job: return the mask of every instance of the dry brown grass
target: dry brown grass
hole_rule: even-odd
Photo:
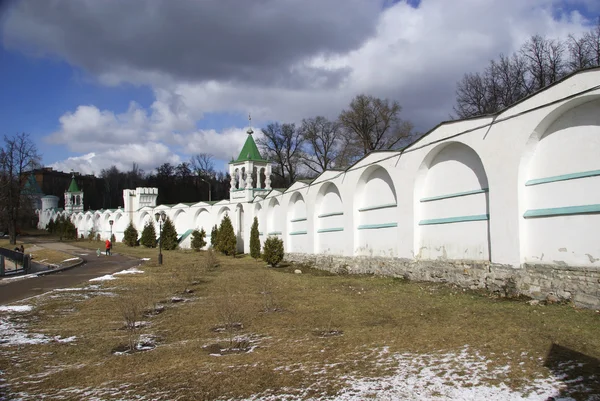
[[[11,245],[8,239],[4,238],[0,240],[0,247],[6,248],[12,250],[16,246],[24,245],[25,253],[28,253],[32,255],[33,260],[39,263],[50,264],[59,264],[68,259],[72,259],[73,255],[51,249],[47,249],[25,241],[17,240],[17,245]]]
[[[114,251],[154,258],[141,267],[146,274],[122,276],[101,286],[117,294],[132,292],[145,295],[148,305],[165,305],[165,311],[145,318],[152,323],[141,332],[156,336],[159,345],[155,350],[115,356],[111,350],[129,341],[119,309],[120,298],[107,296],[40,299],[30,315],[30,330],[50,335],[77,336],[76,345],[52,343],[22,347],[17,356],[0,347],[0,362],[11,391],[50,396],[59,394],[65,388],[114,388],[124,384],[137,395],[152,395],[153,399],[214,399],[218,397],[242,397],[282,389],[314,388],[314,395],[336,394],[345,375],[376,377],[389,371],[390,365],[377,363],[375,356],[382,347],[388,347],[391,353],[448,351],[460,349],[466,344],[493,360],[494,364],[511,366],[511,370],[497,380],[517,388],[526,380],[549,372],[542,364],[552,344],[556,343],[594,358],[600,358],[600,316],[594,311],[575,309],[568,305],[531,306],[523,302],[500,300],[442,285],[406,282],[398,279],[367,276],[336,276],[303,267],[303,275],[293,274],[294,267],[271,269],[248,258],[219,257],[220,269],[211,271],[199,269],[206,252],[164,251],[164,265],[156,266],[156,249],[127,248],[118,243]],[[252,352],[212,357],[210,345],[236,343],[238,335],[258,347]],[[51,368],[57,371],[34,381],[23,379],[25,375],[41,374]],[[194,278],[190,279],[181,269],[194,269]],[[172,296],[184,297],[184,302],[171,303]],[[215,327],[229,325],[224,333],[215,332]],[[194,293],[181,295],[184,288],[193,288]],[[19,358],[18,369],[11,358]]]

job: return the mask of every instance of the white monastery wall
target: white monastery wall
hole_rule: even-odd
[[[146,221],[154,221],[154,212],[164,211],[174,222],[183,247],[189,247],[189,231],[203,227],[209,237],[212,225],[219,224],[226,213],[230,216],[238,237],[239,249],[249,253],[250,228],[255,215],[258,219],[261,242],[269,236],[281,237],[289,257],[298,261],[319,258],[338,265],[351,266],[357,272],[370,272],[458,282],[471,280],[470,286],[492,288],[492,282],[514,285],[517,292],[537,296],[549,293],[577,299],[584,304],[600,304],[600,133],[600,69],[578,73],[526,99],[497,115],[442,124],[403,151],[386,151],[372,153],[344,171],[326,171],[310,183],[297,182],[285,191],[254,188],[243,182],[242,168],[233,168],[231,199],[210,204],[202,202],[192,205],[156,206],[156,188],[142,188],[124,191],[125,209],[74,214],[80,233],[85,234],[93,227],[107,238],[110,231],[108,221],[114,219],[113,231],[119,241],[129,220],[141,231]],[[46,208],[40,212],[40,226],[64,212]],[[245,172],[252,169],[251,162],[244,162]]]

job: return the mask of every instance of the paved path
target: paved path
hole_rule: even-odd
[[[110,256],[101,255],[97,257],[95,251],[77,247],[71,244],[52,242],[46,242],[27,238],[27,242],[35,243],[39,246],[58,250],[81,258],[85,261],[82,265],[47,275],[19,280],[4,281],[0,279],[0,306],[37,295],[59,288],[68,288],[85,282],[91,279],[139,265],[141,260],[117,254]]]

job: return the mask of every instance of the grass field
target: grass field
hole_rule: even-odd
[[[156,266],[157,249],[129,248],[117,243],[113,252],[128,253],[140,258],[152,258],[138,268],[144,273],[115,275],[69,291],[59,291],[0,312],[0,399],[100,399],[104,400],[321,399],[355,400],[368,399],[468,399],[545,400],[552,396],[593,401],[600,392],[600,315],[597,311],[576,309],[570,305],[531,305],[526,302],[491,298],[485,295],[439,284],[407,282],[399,279],[370,276],[338,276],[306,267],[293,266],[270,268],[247,257],[234,258],[218,257],[218,268],[207,263],[207,252],[164,251],[164,265]],[[129,344],[143,343],[148,350],[125,353]],[[83,242],[77,244],[95,249],[98,244]],[[299,267],[303,274],[293,274]]]

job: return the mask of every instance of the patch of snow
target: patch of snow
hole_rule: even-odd
[[[141,270],[140,270],[135,267],[128,269],[118,272],[114,273],[114,275],[118,275],[133,274],[140,274],[145,272]]]
[[[63,338],[59,336],[55,336],[53,339],[58,342],[61,343],[67,343],[75,341],[77,338],[76,336],[72,336],[64,338]]]
[[[116,278],[112,275],[106,275],[99,277],[88,280],[91,282],[100,281],[106,281],[113,280]]]
[[[23,325],[16,324],[7,319],[0,318],[0,346],[9,346],[31,344],[41,344],[49,341],[49,338],[41,334],[29,333],[23,330]]]
[[[12,306],[0,306],[0,311],[3,312],[28,312],[32,310],[32,306],[30,305],[16,305]]]
[[[144,261],[148,261],[152,259],[150,258],[141,258],[140,260]]]
[[[392,375],[370,378],[348,376],[341,378],[346,382],[344,387],[335,397],[307,397],[310,390],[317,390],[318,383],[311,389],[287,389],[288,394],[255,394],[245,401],[255,401],[259,400],[270,401],[292,399],[350,401],[370,399],[385,400],[425,400],[440,401],[457,400],[474,401],[478,400],[499,401],[544,401],[558,396],[567,383],[556,377],[538,378],[531,380],[519,390],[510,389],[505,383],[491,384],[507,377],[511,369],[506,366],[495,367],[492,361],[466,347],[457,352],[422,354],[389,354],[389,350],[385,348],[379,352],[378,360],[381,365],[392,366]]]
[[[79,260],[79,258],[75,257],[76,258],[71,258],[63,260],[61,263],[68,262],[68,261],[72,261]]]
[[[9,277],[5,277],[0,280],[0,281],[4,282],[5,281],[15,281],[32,278],[38,276],[38,274],[30,274],[26,275],[21,275]]]

